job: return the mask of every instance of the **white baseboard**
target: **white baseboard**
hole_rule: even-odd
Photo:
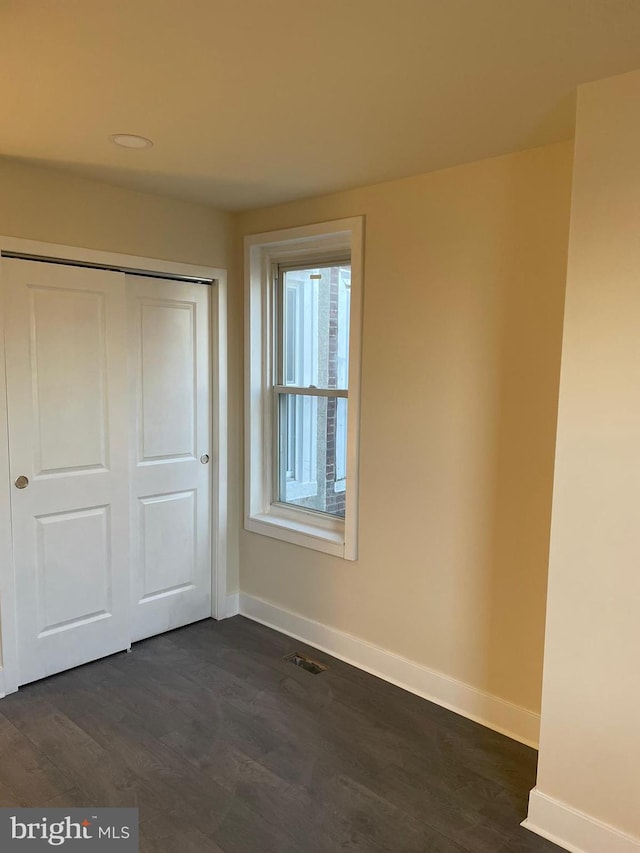
[[[482,691],[462,682],[334,628],[322,624],[245,593],[240,593],[239,612],[244,616],[317,648],[400,687],[525,744],[537,748],[540,718],[537,714]]]
[[[640,853],[640,839],[628,835],[612,827],[549,796],[534,788],[530,794],[528,815],[522,826],[573,853],[630,853]]]
[[[229,618],[239,614],[239,603],[240,593],[237,592],[227,595],[226,599],[225,616],[224,618]]]

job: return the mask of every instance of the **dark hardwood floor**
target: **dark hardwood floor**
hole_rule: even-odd
[[[338,851],[382,853],[543,853],[560,849],[519,827],[535,777],[536,753],[528,748],[240,616],[220,623],[208,620],[135,645],[132,654],[120,654],[27,686],[0,702],[0,806],[139,806],[142,853],[332,853]],[[315,676],[282,659],[286,653],[300,650],[329,665],[328,671]]]

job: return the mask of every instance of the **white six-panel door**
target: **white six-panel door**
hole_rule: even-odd
[[[131,642],[211,615],[210,496],[211,486],[210,427],[209,288],[117,272],[3,258],[7,382],[19,681],[20,685],[130,647]]]
[[[130,591],[128,564],[128,450],[125,293],[124,276],[114,272],[76,268],[22,260],[3,260],[10,453],[19,681],[23,684],[130,646]]]
[[[209,305],[209,287],[138,276],[127,276],[129,326],[131,450],[131,505],[132,641],[138,640],[211,616],[211,561],[210,516],[211,447]]]

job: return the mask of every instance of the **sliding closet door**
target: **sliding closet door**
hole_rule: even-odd
[[[210,499],[213,462],[210,458],[211,399],[210,388],[209,287],[138,276],[127,276],[132,453],[131,464],[131,554],[133,601],[132,637],[134,641],[211,616],[211,548]]]
[[[127,414],[125,280],[120,273],[21,260],[2,260],[4,284],[7,382],[8,390],[14,560],[16,575],[16,607],[20,684],[126,649],[130,644],[130,592],[128,558],[128,431]]]

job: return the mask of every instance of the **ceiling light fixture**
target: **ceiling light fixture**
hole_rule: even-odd
[[[110,140],[115,144],[119,146],[131,149],[141,149],[153,147],[153,142],[149,139],[138,135],[118,133],[110,136]]]

